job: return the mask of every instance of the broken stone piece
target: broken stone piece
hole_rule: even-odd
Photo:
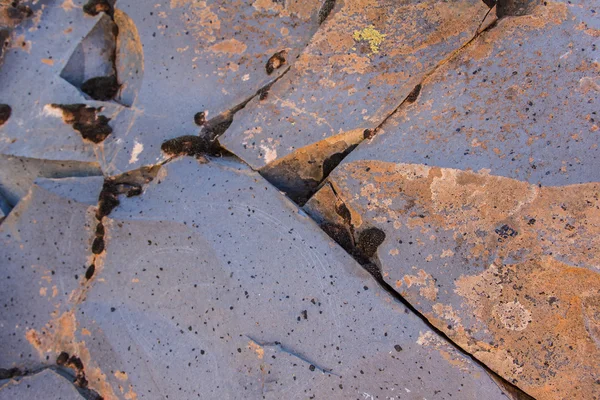
[[[84,104],[91,108],[103,107],[103,113],[108,119],[120,105],[113,103],[98,103],[90,100],[77,87],[60,77],[66,65],[73,62],[72,56],[80,44],[94,28],[104,20],[101,16],[91,17],[82,12],[83,0],[63,1],[30,2],[33,17],[25,19],[12,30],[10,47],[4,56],[4,62],[0,70],[0,85],[1,101],[11,107],[10,117],[0,128],[0,157],[19,161],[10,167],[0,169],[0,191],[9,186],[10,196],[5,196],[12,205],[27,192],[32,181],[38,176],[32,173],[38,172],[47,177],[59,177],[59,171],[70,170],[74,176],[87,175],[91,168],[100,169],[95,143],[84,139],[81,134],[63,121],[63,113],[50,106],[54,104]],[[91,64],[83,58],[84,70]]]
[[[0,400],[38,399],[49,398],[49,392],[52,399],[68,400],[80,400],[84,399],[73,385],[65,377],[50,369],[45,369],[40,372],[14,380],[9,381],[0,387]]]
[[[89,385],[106,398],[123,391],[133,397],[150,392],[166,396],[237,398],[241,392],[248,398],[312,397],[344,399],[362,395],[383,398],[401,392],[432,399],[436,393],[457,398],[504,398],[501,391],[482,369],[430,330],[420,319],[382,291],[369,275],[278,191],[247,166],[227,159],[214,159],[205,164],[191,158],[180,158],[165,165],[140,196],[125,198],[103,221],[107,238],[105,259],[75,317],[75,343],[84,344],[90,360],[84,362],[86,371],[102,371],[101,384],[88,377]]]
[[[575,5],[566,1],[537,6],[530,15],[504,19],[424,81],[417,101],[403,105],[372,140],[363,142],[331,174],[326,184],[304,207],[324,223],[340,225],[357,236],[366,229],[378,228],[385,233],[385,239],[371,260],[381,267],[382,278],[449,338],[501,376],[536,399],[583,398],[600,397],[597,362],[600,357],[600,342],[598,317],[600,281],[600,183],[598,179],[600,156],[594,133],[597,129],[595,118],[597,67],[593,51],[596,39],[590,3]],[[346,219],[336,216],[341,203],[348,210]]]
[[[83,276],[89,263],[92,234],[95,223],[94,212],[103,179],[99,177],[61,179],[59,180],[41,180],[33,186],[28,194],[12,211],[0,225],[0,258],[3,268],[0,284],[0,296],[3,306],[0,311],[2,352],[0,350],[0,365],[5,368],[12,367],[31,369],[48,362],[40,346],[40,338],[35,332],[51,334],[44,329],[49,320],[56,318],[55,335],[67,335],[71,327],[67,319],[60,317],[70,310],[82,285]]]

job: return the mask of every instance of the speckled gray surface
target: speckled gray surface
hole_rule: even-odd
[[[106,256],[76,317],[78,326],[91,332],[91,336],[76,334],[86,345],[92,359],[104,371],[124,371],[128,380],[106,374],[117,397],[117,386],[132,387],[139,398],[191,397],[250,398],[312,398],[361,399],[364,393],[377,398],[402,396],[472,398],[503,398],[502,393],[482,369],[427,329],[421,320],[383,292],[374,280],[293,204],[257,174],[236,162],[215,160],[205,165],[187,157],[165,165],[141,196],[124,199],[104,222],[108,234]]]
[[[0,387],[0,400],[48,399],[59,400],[82,400],[84,399],[70,382],[64,377],[49,369],[46,369],[36,374],[7,382]]]
[[[316,0],[172,0],[168,2],[84,0],[0,1],[0,39],[6,42],[0,64],[0,398],[23,398],[51,396],[112,400],[193,398],[258,399],[499,399],[526,400],[591,399],[598,397],[600,213],[597,172],[598,1],[503,1],[487,15],[490,0],[412,1]]]
[[[360,144],[330,175],[328,185],[310,201],[306,209],[330,223],[345,224],[335,212],[341,203],[347,208],[355,233],[373,226],[385,232],[385,240],[376,254],[385,280],[454,341],[511,382],[537,398],[597,398],[600,394],[598,319],[600,284],[599,262],[600,202],[598,198],[600,158],[597,121],[599,71],[597,58],[598,2],[558,2],[537,6],[524,16],[505,18],[425,81],[419,97],[413,104],[406,104],[384,125],[376,137]]]
[[[72,178],[61,180],[40,180],[38,184],[33,186],[27,196],[13,209],[0,226],[0,258],[2,266],[2,274],[0,280],[0,335],[2,346],[0,353],[0,367],[35,368],[41,363],[54,363],[55,356],[48,360],[37,351],[35,341],[30,335],[33,330],[43,331],[50,320],[69,309],[73,294],[78,289],[88,267],[92,234],[95,224],[94,213],[103,178],[94,177],[90,178]]]

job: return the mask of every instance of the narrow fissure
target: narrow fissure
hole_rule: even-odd
[[[364,129],[360,137],[353,131],[309,145],[292,153],[285,157],[263,167],[259,172],[276,187],[282,191],[296,203],[301,206],[321,187],[331,172],[363,141],[375,137],[385,123],[406,104],[412,104],[416,102],[427,79],[441,67],[455,57],[483,33],[495,26],[493,22],[481,31],[481,27],[487,19],[489,12],[488,12],[472,37],[427,72],[402,101],[375,127]],[[338,148],[340,143],[344,144],[343,149]],[[312,166],[306,166],[306,162]]]
[[[202,128],[198,135],[185,135],[166,140],[161,144],[161,150],[167,155],[172,157],[185,156],[200,157],[204,155],[219,156],[233,156],[241,162],[242,161],[219,144],[218,138],[223,135],[233,122],[233,119],[236,113],[245,108],[250,101],[257,97],[261,100],[265,99],[271,86],[289,72],[290,68],[289,65],[278,77],[259,89],[249,97],[240,103],[228,110],[209,120],[206,119],[206,113],[203,111],[197,112],[194,116],[194,123]]]

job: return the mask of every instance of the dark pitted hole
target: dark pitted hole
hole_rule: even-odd
[[[79,132],[83,138],[94,143],[99,143],[106,139],[112,133],[112,129],[108,123],[110,119],[103,115],[97,115],[101,108],[88,107],[84,104],[51,104],[52,107],[61,109],[63,113],[63,119],[66,124],[71,124],[73,128]]]
[[[12,110],[10,106],[6,104],[0,104],[0,126],[4,124],[10,117],[12,113]]]
[[[199,126],[203,126],[206,122],[206,113],[204,112],[197,112],[194,116],[194,120],[195,124]]]
[[[362,231],[359,234],[357,242],[357,247],[361,252],[364,257],[370,258],[374,256],[378,248],[384,241],[386,237],[385,232],[378,228],[373,227]]]
[[[92,253],[97,255],[102,253],[103,252],[105,248],[105,244],[104,239],[103,237],[96,237],[93,242],[92,247]]]
[[[94,77],[82,83],[81,90],[95,100],[102,101],[108,101],[114,98],[117,94],[120,88],[120,86],[115,75],[105,77]]]
[[[90,0],[83,6],[83,10],[87,15],[95,16],[101,12],[104,12],[112,17],[114,13],[114,8],[110,2],[106,0]]]
[[[406,99],[407,103],[411,104],[415,102],[417,99],[419,95],[422,88],[422,86],[421,84],[417,84],[413,89]]]
[[[57,358],[56,360],[56,364],[60,366],[62,366],[66,364],[69,358],[70,357],[68,353],[64,352],[61,352]]]
[[[85,276],[86,279],[88,280],[92,278],[95,272],[95,265],[93,264],[91,264],[86,271]]]
[[[266,66],[266,70],[267,74],[271,74],[277,69],[281,68],[286,62],[286,52],[287,51],[283,50],[278,52],[271,56],[267,62]]]

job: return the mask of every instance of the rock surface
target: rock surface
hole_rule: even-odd
[[[51,398],[57,400],[80,400],[84,399],[70,382],[65,378],[52,370],[46,369],[34,375],[25,377],[18,380],[12,380],[0,386],[0,400],[14,400]]]
[[[154,399],[159,398],[477,399],[550,400],[600,398],[600,242],[600,196],[597,111],[600,71],[597,56],[599,0],[457,0],[443,1],[226,0],[152,2],[124,0],[0,0],[0,167],[0,398]]]
[[[42,355],[66,351],[81,358],[89,385],[106,399],[118,398],[209,397],[238,398],[242,392],[246,398],[330,398],[393,397],[407,393],[418,397],[505,398],[486,372],[432,331],[421,320],[382,291],[367,273],[292,204],[256,173],[234,161],[211,160],[207,165],[188,157],[166,164],[140,196],[124,199],[103,222],[107,239],[106,248],[80,304],[57,315],[46,326],[32,334]]]
[[[354,234],[373,226],[385,232],[385,240],[375,255],[384,279],[452,340],[509,381],[538,399],[600,397],[599,345],[600,241],[599,157],[596,112],[598,101],[598,64],[594,54],[598,31],[592,3],[551,2],[534,8],[529,15],[506,18],[426,80],[416,103],[404,106],[383,126],[379,136],[358,146],[330,176],[328,184],[305,207],[324,223],[340,225],[339,231]],[[336,213],[342,203],[349,211],[346,220]]]
[[[305,192],[313,190],[326,174],[327,164],[356,144],[373,130],[410,95],[426,75],[474,36],[488,9],[480,0],[467,0],[448,3],[433,0],[413,1],[400,5],[394,2],[349,0],[328,20],[286,75],[272,86],[265,100],[254,99],[247,108],[237,114],[231,127],[220,140],[221,144],[256,169],[263,168],[262,173],[296,199],[302,202],[307,194],[298,192],[303,187]]]

